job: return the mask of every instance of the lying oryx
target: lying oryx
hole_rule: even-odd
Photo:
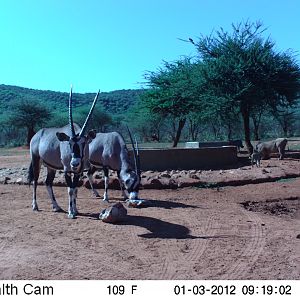
[[[89,156],[91,167],[88,173],[88,178],[95,197],[100,197],[98,193],[93,186],[93,174],[98,169],[103,169],[105,178],[105,191],[103,197],[103,201],[109,201],[108,196],[109,169],[117,171],[117,173],[124,199],[128,198],[123,189],[123,185],[129,194],[129,199],[138,199],[138,194],[140,182],[140,163],[137,142],[135,148],[129,129],[128,130],[132,145],[134,158],[135,168],[132,168],[125,142],[122,136],[118,132],[102,133],[97,133],[96,137],[89,145]]]
[[[32,206],[33,210],[38,210],[36,195],[36,191],[40,170],[41,162],[47,167],[46,185],[52,204],[53,211],[62,211],[57,203],[53,191],[52,186],[56,170],[64,170],[65,178],[68,188],[69,201],[68,214],[68,218],[73,218],[77,215],[76,201],[78,184],[81,173],[89,168],[88,160],[89,154],[89,149],[88,145],[92,139],[96,137],[96,132],[92,130],[85,135],[86,127],[98,98],[99,92],[97,93],[82,129],[78,125],[73,123],[72,116],[72,88],[71,88],[69,100],[69,124],[61,128],[45,128],[38,131],[33,137],[30,143],[30,148],[31,162],[28,173],[28,181],[29,185],[33,180],[33,197]]]
[[[278,139],[266,142],[262,142],[256,145],[256,151],[260,153],[262,159],[266,159],[270,158],[270,154],[273,153],[278,152],[279,154],[279,158],[281,161],[284,157],[286,144],[287,144],[287,139],[285,138],[278,138]]]

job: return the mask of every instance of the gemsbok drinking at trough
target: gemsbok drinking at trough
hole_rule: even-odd
[[[40,169],[42,162],[47,169],[46,186],[52,205],[53,211],[62,211],[55,198],[52,187],[53,181],[57,170],[63,170],[68,188],[69,203],[68,210],[68,218],[74,218],[78,213],[76,206],[77,189],[80,176],[84,170],[89,169],[88,157],[89,159],[89,143],[96,137],[96,132],[92,130],[85,134],[87,126],[99,95],[99,91],[95,97],[89,112],[82,128],[73,122],[72,113],[72,86],[69,98],[69,124],[60,128],[44,128],[39,130],[33,137],[30,143],[30,148],[31,162],[28,173],[28,183],[33,182],[33,193],[32,210],[38,210],[36,192]]]
[[[97,169],[103,169],[104,175],[105,190],[103,197],[103,201],[109,202],[108,194],[109,170],[117,171],[117,173],[124,200],[127,198],[132,199],[138,199],[138,195],[140,182],[140,161],[137,141],[134,146],[134,143],[129,128],[127,127],[131,142],[134,160],[134,170],[132,167],[129,157],[128,148],[127,150],[126,144],[122,136],[118,132],[102,133],[97,133],[96,137],[89,145],[89,158],[91,166],[87,174],[93,193],[96,197],[100,197],[93,185],[93,175]],[[123,186],[129,194],[128,197],[123,189]]]

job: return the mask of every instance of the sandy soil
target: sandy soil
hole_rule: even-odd
[[[127,207],[128,217],[122,222],[116,225],[104,223],[98,219],[99,212],[109,206],[100,200],[92,198],[90,190],[83,187],[79,189],[78,201],[79,216],[73,220],[68,219],[66,213],[52,213],[47,192],[44,186],[38,186],[38,196],[39,212],[32,212],[31,207],[32,191],[27,185],[11,184],[0,184],[0,279],[300,279],[300,178],[291,178],[281,181],[233,186],[200,188],[194,187],[155,190],[145,189],[141,191],[140,197],[151,201],[152,206],[138,209]],[[269,178],[280,167],[292,170],[295,174],[295,168],[300,170],[299,159],[289,158],[283,162],[273,159],[264,162],[261,169],[241,168],[238,174],[239,179],[251,177],[251,172],[259,172],[263,169],[267,170]],[[0,167],[13,169],[20,166],[20,162],[28,165],[27,156],[0,156]],[[54,191],[61,207],[67,210],[67,193],[65,187],[55,186]],[[120,191],[111,190],[111,204],[121,201]],[[221,171],[211,171],[212,181],[216,182],[217,174]],[[236,168],[228,171],[237,172]]]

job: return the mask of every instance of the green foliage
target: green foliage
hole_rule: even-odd
[[[24,100],[21,100],[17,102],[12,106],[10,108],[9,114],[7,119],[7,123],[13,127],[22,128],[30,128],[34,129],[40,126],[44,125],[51,116],[50,109],[38,102],[34,102],[28,99]]]
[[[139,102],[129,110],[122,121],[127,124],[130,124],[130,127],[133,132],[140,137],[140,140],[147,142],[151,141],[154,133],[157,137],[159,141],[162,137],[162,133],[165,123],[165,119],[162,115],[151,112],[148,108],[143,106],[141,102]]]
[[[68,124],[68,105],[69,93],[36,90],[14,86],[0,85],[0,125],[4,128],[0,134],[0,145],[20,145],[24,144],[24,131],[21,124],[25,126],[32,126],[31,131],[36,131],[42,127],[60,127]],[[100,93],[98,102],[89,124],[89,128],[94,128],[99,131],[107,130],[112,126],[118,127],[127,110],[138,101],[139,95],[143,92],[140,90],[122,90],[108,93]],[[82,126],[95,94],[91,93],[81,94],[73,93],[74,115],[74,121]],[[23,114],[18,110],[14,111],[22,101],[28,102],[27,104],[31,105],[33,109],[43,107],[52,114],[44,118],[42,111],[34,116],[33,112]]]
[[[52,109],[60,111],[68,111],[68,104],[69,94],[60,92],[38,90],[14,86],[4,85],[0,85],[0,109],[3,111],[16,101],[22,99],[32,99],[32,101],[38,101],[45,104]],[[138,97],[142,94],[142,90],[120,90],[118,91],[106,92],[100,93],[98,102],[103,106],[103,110],[111,114],[115,114],[122,113],[138,101]],[[73,101],[74,107],[78,107],[88,105],[90,105],[96,93],[84,93],[86,94],[73,93]]]
[[[184,117],[191,111],[196,110],[198,97],[195,92],[197,87],[194,82],[195,78],[194,74],[195,66],[190,59],[186,58],[172,63],[165,62],[163,68],[161,68],[156,72],[150,72],[145,76],[148,82],[149,88],[142,97],[142,99],[144,106],[154,113],[158,113],[165,116],[170,115],[174,117]]]
[[[156,72],[150,72],[145,76],[148,82],[149,88],[141,98],[143,105],[154,115],[159,115],[162,117],[169,117],[174,124],[175,119],[178,125],[174,128],[172,136],[173,140],[173,146],[176,147],[179,141],[181,133],[185,125],[187,116],[190,112],[199,110],[200,104],[199,89],[202,86],[194,83],[199,83],[198,78],[200,77],[195,76],[198,67],[199,66],[191,62],[190,58],[184,58],[184,59],[176,61],[172,63],[165,62],[163,68],[161,68]]]
[[[41,126],[44,125],[51,116],[50,109],[38,102],[35,102],[30,99],[23,99],[18,101],[10,108],[9,113],[7,117],[7,125],[12,127],[21,129],[26,128],[27,134],[26,144],[29,145],[31,139],[34,134],[36,129]]]
[[[88,124],[88,128],[95,129],[99,132],[103,132],[107,126],[112,124],[112,119],[111,115],[98,108],[95,108],[91,117]],[[90,107],[86,106],[82,106],[82,107],[75,109],[77,110],[73,112],[73,119],[81,126],[83,125],[89,112],[90,108]]]
[[[287,52],[281,53],[277,53],[274,49],[274,43],[269,38],[264,40],[262,34],[265,30],[260,23],[253,23],[247,22],[233,25],[233,33],[224,32],[222,28],[213,35],[206,37],[201,37],[196,45],[201,60],[203,64],[202,73],[206,83],[204,94],[206,101],[211,102],[220,112],[219,114],[225,124],[226,119],[234,119],[237,112],[240,113],[243,119],[245,134],[245,139],[248,147],[251,151],[252,146],[250,142],[250,116],[251,112],[257,111],[257,108],[263,106],[274,110],[281,106],[290,106],[298,99],[300,88],[300,69],[291,53]]]

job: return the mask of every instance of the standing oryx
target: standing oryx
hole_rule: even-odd
[[[69,98],[69,124],[61,128],[45,128],[38,131],[33,137],[30,143],[30,148],[31,162],[28,174],[28,179],[29,185],[33,180],[33,197],[32,206],[33,210],[38,210],[36,195],[37,184],[40,171],[41,162],[47,167],[46,187],[52,202],[52,207],[54,211],[60,211],[61,209],[58,205],[54,196],[52,186],[56,170],[64,170],[65,178],[68,187],[69,201],[68,214],[69,218],[74,218],[77,213],[76,203],[77,189],[80,176],[84,169],[87,170],[89,167],[88,159],[89,155],[89,144],[96,135],[96,131],[90,130],[85,136],[87,125],[98,98],[99,91],[95,97],[91,108],[82,128],[73,123],[72,114],[72,86]]]
[[[285,149],[286,145],[288,141],[286,138],[277,138],[277,139],[270,141],[265,142],[261,142],[256,145],[256,151],[260,153],[262,159],[269,159],[272,152],[273,153],[278,152],[279,154],[279,159],[282,160],[284,159]]]
[[[98,169],[103,169],[105,178],[105,191],[103,197],[103,201],[108,201],[108,193],[109,169],[116,171],[120,182],[120,184],[124,199],[128,198],[123,189],[123,185],[129,194],[129,199],[137,199],[139,190],[140,180],[140,162],[137,141],[135,146],[134,146],[131,134],[128,127],[127,127],[130,138],[132,144],[135,168],[132,168],[125,142],[122,136],[118,132],[102,133],[97,133],[96,137],[89,145],[89,158],[91,166],[90,170],[88,172],[88,178],[95,197],[99,197],[98,193],[93,186],[93,173]]]

